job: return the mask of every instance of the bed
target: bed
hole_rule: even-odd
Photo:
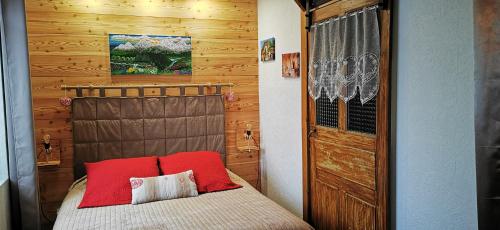
[[[82,198],[85,190],[85,179],[71,187],[61,207],[58,212],[58,216],[54,226],[54,230],[79,229],[312,229],[309,225],[260,193],[245,181],[233,173],[229,172],[232,181],[244,187],[232,190],[202,194],[197,197],[185,198],[154,202],[137,205],[122,205],[94,208],[76,209]]]
[[[74,177],[79,179],[72,185],[59,210],[54,227],[55,230],[78,229],[248,229],[312,229],[307,223],[264,196],[236,174],[228,171],[230,179],[243,187],[237,189],[203,194],[195,197],[167,200],[135,205],[128,204],[103,207],[78,209],[86,188],[85,170],[84,163],[111,159],[150,156],[163,156],[183,151],[211,150],[220,153],[221,160],[225,163],[225,137],[224,100],[218,87],[215,95],[203,95],[203,91],[200,87],[200,96],[185,96],[183,89],[180,96],[132,97],[78,97],[72,100],[72,114],[74,158]]]

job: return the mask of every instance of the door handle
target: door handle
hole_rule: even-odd
[[[310,138],[313,134],[317,133],[317,131],[316,127],[311,127],[308,134],[308,138]]]

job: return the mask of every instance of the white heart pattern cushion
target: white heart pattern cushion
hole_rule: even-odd
[[[130,181],[132,189],[132,204],[138,204],[156,201],[188,197],[198,196],[197,188],[192,170],[189,170],[181,173],[154,177],[140,178],[131,177]]]

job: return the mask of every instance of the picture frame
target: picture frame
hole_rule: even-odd
[[[110,67],[112,76],[122,76],[161,75],[166,76],[187,75],[192,75],[192,52],[191,37],[185,36],[146,35],[122,34],[109,34]]]
[[[260,42],[260,53],[261,61],[263,62],[274,61],[275,59],[275,38],[273,37],[274,38],[267,39]]]
[[[296,78],[300,77],[300,54],[301,53],[298,52],[294,53],[288,53],[282,54],[282,77],[287,78]]]

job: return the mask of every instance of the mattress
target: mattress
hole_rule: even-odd
[[[229,172],[231,179],[244,187],[226,191],[202,194],[196,197],[168,200],[135,205],[121,205],[95,208],[77,209],[85,191],[86,180],[82,180],[71,187],[61,206],[54,226],[55,230],[79,229],[312,229],[307,223],[264,196],[236,174]]]

